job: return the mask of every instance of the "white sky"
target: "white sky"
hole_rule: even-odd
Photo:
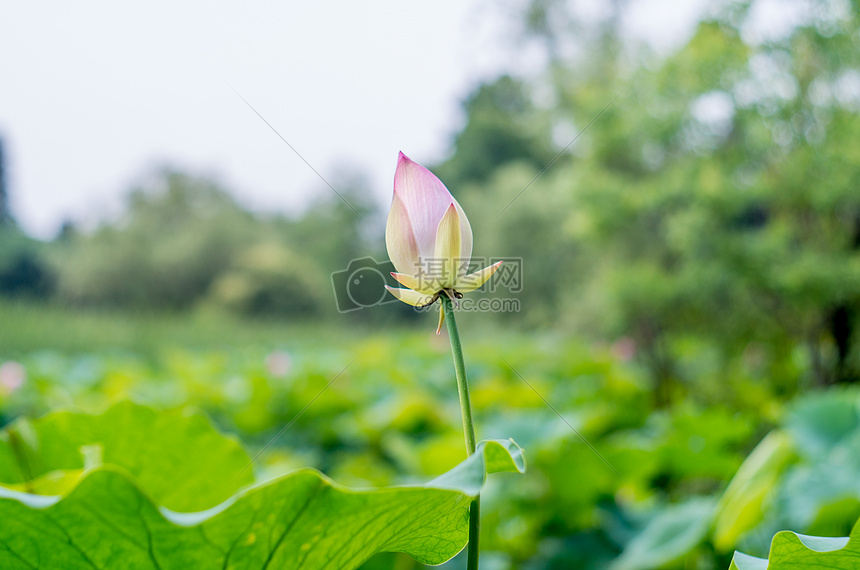
[[[231,90],[235,87],[329,182],[336,178],[338,165],[351,165],[367,174],[379,199],[387,199],[398,150],[425,164],[443,157],[460,120],[459,101],[477,81],[512,67],[528,65],[530,54],[518,52],[509,39],[506,15],[491,7],[511,4],[477,0],[438,0],[430,4],[391,0],[242,3],[204,0],[131,2],[83,0],[75,2],[5,2],[0,9],[0,134],[6,142],[8,178],[13,213],[26,230],[41,237],[51,237],[64,219],[95,220],[116,210],[129,186],[156,165],[170,163],[191,171],[217,175],[248,207],[287,210],[303,205],[315,193],[332,192]],[[699,10],[691,0],[639,0],[634,7],[632,28],[665,44],[683,42]]]

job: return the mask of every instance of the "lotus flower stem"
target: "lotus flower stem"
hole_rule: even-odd
[[[440,300],[445,314],[455,369],[462,415],[467,455],[475,454],[476,444],[476,439],[472,415],[468,384],[466,376],[464,359],[459,335],[454,314],[453,304],[446,294],[442,294]],[[478,570],[480,522],[480,495],[471,502],[470,511],[469,538],[467,556],[467,570]]]

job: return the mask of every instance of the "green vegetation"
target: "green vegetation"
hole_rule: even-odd
[[[512,437],[530,454],[528,475],[492,481],[483,496],[484,557],[513,568],[531,564],[602,569],[614,559],[619,568],[671,567],[672,561],[698,561],[728,568],[733,547],[765,557],[771,534],[786,524],[845,536],[859,513],[850,483],[860,479],[842,460],[856,442],[858,397],[855,391],[827,393],[788,406],[779,391],[756,379],[740,382],[718,402],[700,397],[662,410],[653,410],[648,371],[611,345],[589,344],[555,334],[487,334],[469,327],[479,318],[461,315],[477,432],[480,437]],[[428,481],[465,460],[456,390],[447,343],[432,333],[432,322],[425,330],[369,331],[358,334],[292,327],[246,329],[269,333],[231,341],[228,327],[212,331],[211,344],[171,337],[147,355],[126,349],[117,352],[106,337],[88,351],[23,350],[18,358],[28,375],[20,387],[2,392],[6,417],[35,416],[59,408],[100,412],[112,403],[129,399],[162,409],[183,409],[190,404],[206,412],[221,428],[261,451],[284,426],[291,425],[259,459],[255,468],[259,480],[314,466],[338,482],[356,488]],[[812,479],[837,470],[845,486],[823,486],[817,495],[804,494],[801,503],[783,503],[811,466],[817,466]],[[382,554],[368,563],[368,568],[410,567],[405,560]],[[704,366],[694,376],[703,380],[690,391],[705,394],[709,370]],[[69,444],[69,455],[80,461],[79,444]],[[775,426],[776,430],[746,459],[757,442]],[[542,395],[565,417],[563,421],[541,400]],[[587,439],[599,457],[570,427]],[[777,454],[761,452],[775,446]],[[684,528],[683,537],[670,530]],[[805,445],[813,455],[800,454]]]
[[[82,352],[125,351],[148,357],[153,357],[169,346],[193,349],[207,349],[220,347],[275,346],[298,337],[319,341],[335,342],[352,333],[306,319],[295,322],[245,318],[221,311],[203,311],[185,314],[138,311],[116,311],[92,308],[84,309],[67,307],[55,304],[38,304],[31,301],[0,301],[0,321],[6,326],[0,327],[0,343],[5,357],[18,357],[47,348],[67,353]]]

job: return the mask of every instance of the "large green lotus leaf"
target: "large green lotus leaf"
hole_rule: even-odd
[[[58,465],[67,465],[76,476],[69,492],[62,496],[26,493],[8,486],[0,487],[0,569],[64,568],[182,569],[195,568],[261,569],[266,568],[353,569],[377,552],[406,552],[425,564],[441,564],[463,549],[468,539],[468,506],[490,472],[525,472],[522,450],[511,440],[481,441],[475,454],[449,472],[424,486],[353,490],[339,486],[315,470],[304,469],[243,490],[201,512],[178,512],[154,497],[176,497],[148,469],[128,463],[119,466],[108,459],[126,456],[109,453],[111,436],[101,431],[105,438],[75,437],[58,430],[38,429],[53,422],[50,416],[33,422],[31,433],[18,440],[41,443],[25,448],[37,458],[41,449],[48,450],[44,464],[59,474]],[[224,440],[210,425],[200,430],[186,429],[185,423],[197,424],[199,417],[169,414],[174,431],[161,445],[191,449],[196,438],[199,453],[225,453]],[[104,465],[81,468],[85,460],[77,450],[60,462],[50,463],[47,458],[64,456],[55,446],[54,437],[74,445],[103,445]],[[208,471],[218,460],[201,461],[201,473],[191,473],[202,495],[213,496],[206,477],[225,480],[225,475]],[[141,426],[123,425],[130,441],[138,441],[138,431],[159,424],[157,420]],[[120,414],[162,415],[138,406],[121,405]],[[135,471],[150,478],[148,489],[133,478]],[[11,450],[0,461],[18,462],[19,451]],[[181,457],[175,457],[181,474],[192,469]],[[179,480],[175,483],[191,496],[198,490]],[[116,418],[116,407],[99,417],[106,421]],[[172,479],[168,465],[161,478]],[[229,465],[230,477],[235,477],[234,463]],[[8,464],[3,474],[15,471]],[[150,444],[154,455],[159,445]]]
[[[77,483],[85,468],[102,464],[115,466],[126,472],[139,488],[158,504],[179,511],[202,510],[223,502],[242,487],[254,482],[252,470],[248,468],[250,459],[237,440],[219,433],[203,415],[183,411],[161,412],[128,402],[120,402],[99,415],[64,412],[53,413],[34,420],[20,419],[0,432],[0,485],[17,490],[40,494],[65,494]]]
[[[837,538],[805,536],[788,531],[783,531],[776,534],[773,539],[768,559],[756,558],[736,551],[729,570],[855,570],[860,568],[860,521],[851,532],[851,537],[841,537]]]

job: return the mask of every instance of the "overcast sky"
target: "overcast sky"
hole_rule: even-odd
[[[170,163],[195,172],[217,175],[248,206],[261,209],[295,210],[316,192],[330,192],[316,176],[236,95],[237,90],[327,179],[336,179],[339,165],[352,165],[366,173],[379,199],[388,196],[399,149],[425,164],[443,157],[455,129],[460,124],[459,101],[478,81],[515,66],[527,66],[530,55],[513,49],[505,14],[492,7],[511,4],[476,0],[438,0],[430,4],[392,0],[240,3],[194,0],[189,2],[83,0],[76,2],[5,2],[0,9],[0,135],[5,141],[12,212],[27,231],[42,237],[52,237],[64,219],[95,220],[115,211],[132,183],[158,164]],[[641,0],[633,13],[633,28],[667,45],[683,41],[697,15],[688,0]]]

